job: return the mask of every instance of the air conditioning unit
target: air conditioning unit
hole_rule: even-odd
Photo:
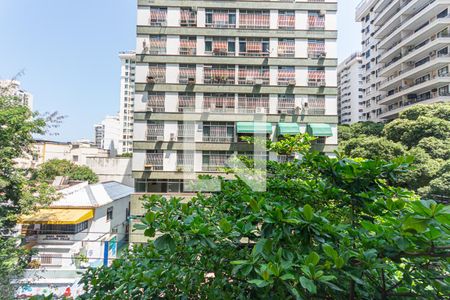
[[[255,85],[262,85],[263,84],[263,80],[259,78],[260,79],[255,79],[254,82]]]
[[[264,114],[266,113],[266,109],[263,107],[257,107],[256,109],[256,113],[260,114]]]
[[[325,16],[326,12],[326,10],[320,10],[319,15],[321,16]]]
[[[164,136],[157,136],[156,139],[156,141],[163,141],[164,140]]]
[[[188,84],[190,85],[195,84],[195,78],[193,77],[189,77],[188,80]]]
[[[296,85],[296,81],[294,79],[290,79],[288,82],[288,85],[291,86],[295,86]]]
[[[170,141],[175,141],[176,139],[176,138],[174,133],[170,133]]]

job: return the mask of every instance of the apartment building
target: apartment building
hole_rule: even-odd
[[[135,70],[136,56],[134,51],[120,52],[119,56],[121,63],[121,72],[120,95],[120,105],[119,116],[122,132],[119,141],[120,145],[118,149],[118,154],[128,153],[132,153],[133,133],[133,125],[134,103],[135,79]]]
[[[144,193],[179,193],[189,197],[185,180],[194,180],[201,174],[220,174],[228,159],[234,155],[254,156],[252,145],[242,142],[241,137],[260,133],[274,141],[285,134],[294,134],[307,131],[318,138],[315,148],[331,156],[337,145],[337,100],[336,1],[317,0],[289,1],[223,1],[139,0],[136,54],[136,85],[134,122],[133,171],[136,192],[131,210],[132,215],[142,215],[142,210],[137,200]],[[271,153],[261,153],[262,157],[273,159],[286,159]],[[129,238],[134,242],[136,235]]]
[[[21,88],[21,84],[19,81],[15,80],[0,80],[0,91],[3,93],[16,97],[22,105],[26,106],[31,110],[33,110],[33,95],[30,93]]]
[[[356,20],[362,23],[362,42],[364,105],[363,120],[378,121],[384,121],[396,118],[401,111],[418,103],[446,102],[450,100],[449,86],[450,82],[449,70],[450,60],[449,51],[450,37],[449,33],[450,21],[449,11],[450,7],[450,0],[365,0],[360,3],[356,10]]]
[[[111,156],[117,155],[119,148],[123,147],[120,142],[120,138],[122,134],[122,128],[119,116],[107,116],[101,123],[94,125],[95,137],[95,144],[99,149],[109,150]]]
[[[354,53],[338,66],[338,110],[339,124],[352,124],[361,121],[361,116],[363,111],[362,66],[362,62],[361,53]]]

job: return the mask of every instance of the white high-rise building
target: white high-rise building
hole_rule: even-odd
[[[111,155],[113,156],[118,153],[118,151],[121,147],[120,139],[122,132],[122,128],[120,120],[118,116],[107,116],[101,123],[94,125],[95,133],[95,143],[98,148],[102,149],[109,150]]]
[[[337,37],[336,18],[337,4],[336,0],[258,1],[225,1],[138,0],[137,17],[136,76],[136,94],[134,103],[133,170],[136,192],[131,208],[132,215],[138,216],[144,213],[140,204],[141,193],[183,194],[184,198],[194,195],[187,184],[202,174],[227,176],[222,170],[230,156],[237,155],[282,161],[293,158],[265,151],[253,153],[253,147],[242,141],[242,137],[258,134],[275,141],[287,134],[309,133],[317,138],[314,148],[332,156],[337,146]],[[137,234],[129,238],[135,243]]]
[[[21,104],[26,106],[31,110],[33,110],[33,98],[32,94],[22,89],[21,86],[20,82],[16,80],[0,80],[0,88],[5,94],[17,97],[19,100]]]
[[[118,55],[121,61],[121,72],[120,95],[120,108],[119,115],[122,132],[120,138],[120,147],[118,147],[118,154],[131,153],[133,148],[133,123],[135,88],[135,75],[136,57],[135,52],[131,51],[127,52],[122,52]]]
[[[401,111],[418,103],[449,102],[450,98],[449,88],[450,80],[449,72],[450,62],[449,48],[450,42],[450,18],[449,14],[450,6],[450,0],[363,0],[356,10],[356,20],[362,23],[362,42],[364,105],[363,120],[378,121],[384,121],[396,118]]]
[[[338,66],[338,115],[340,124],[352,124],[361,121],[362,111],[363,113],[362,70],[362,59],[360,53],[354,53]]]

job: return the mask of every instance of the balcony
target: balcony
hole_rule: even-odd
[[[309,98],[308,96],[308,101],[304,106],[304,110],[305,114],[310,115],[325,115],[326,110],[325,109],[325,97],[321,96],[310,96]]]
[[[184,123],[179,123],[178,126],[178,135],[177,140],[180,141],[189,141],[193,142],[195,138],[195,124],[192,122],[186,122]]]
[[[180,26],[183,27],[196,27],[197,25],[197,15],[196,11],[190,10],[192,9],[181,8],[180,17]]]
[[[325,18],[324,16],[316,15],[309,15],[308,18],[308,29],[311,30],[324,30],[325,28]]]
[[[392,76],[384,80],[379,87],[379,90],[389,90],[393,88],[397,85],[402,84],[402,81],[405,80],[419,77],[420,75],[424,75],[430,72],[450,64],[450,54],[442,53],[443,54],[438,54],[431,57],[429,56],[419,61],[415,62],[410,62],[408,67],[398,72],[398,76]]]
[[[240,66],[238,75],[239,73],[238,83],[241,85],[268,85],[270,82],[270,75],[268,67],[248,66]]]
[[[194,153],[191,151],[178,151],[177,154],[177,171],[181,171],[185,172],[187,171],[192,172],[194,169]]]
[[[167,9],[165,8],[151,8],[150,12],[150,16],[149,21],[150,26],[155,26],[162,27],[167,26]]]
[[[295,29],[295,12],[293,11],[279,11],[278,20],[278,28],[281,29],[291,29],[291,30]]]
[[[165,83],[166,79],[166,70],[165,65],[159,64],[155,65],[150,65],[147,77],[147,82],[148,84]]]
[[[287,96],[279,96],[278,99],[278,105],[277,110],[279,114],[296,114],[295,99],[294,95],[293,97],[285,95]]]
[[[281,57],[295,57],[295,41],[293,40],[279,40],[278,45],[278,56]]]
[[[239,28],[246,29],[269,29],[270,27],[270,12],[268,11],[256,11],[246,10],[242,10],[240,11],[239,20]]]
[[[307,50],[308,54],[308,58],[318,59],[320,58],[324,58],[326,57],[325,46],[325,42],[323,41],[319,41],[315,42],[313,41],[309,41],[308,44],[308,48]]]
[[[147,141],[163,141],[164,139],[164,124],[162,123],[156,123],[155,121],[155,123],[147,125],[147,132],[146,137]]]
[[[235,99],[234,94],[205,94],[204,96],[203,107],[203,111],[210,112],[229,113],[233,113],[235,110]]]
[[[325,75],[325,71],[308,71],[308,86],[313,87],[324,87],[326,86]]]
[[[215,28],[236,28],[236,14],[235,10],[208,10],[210,9],[206,10],[206,16],[205,25],[206,27]]]
[[[165,98],[164,93],[150,93],[148,99],[147,110],[150,112],[164,112],[165,110]]]
[[[267,95],[239,95],[238,98],[238,112],[241,113],[253,114],[258,113],[268,113],[269,111],[269,96]]]
[[[180,84],[184,84],[189,85],[195,84],[196,80],[196,66],[194,65],[180,65],[179,72],[179,76],[178,80]]]
[[[196,39],[194,36],[193,38],[189,37],[190,38],[180,38],[180,42],[179,53],[181,55],[189,56],[193,56],[196,55],[196,50],[197,46],[196,43]]]
[[[296,85],[295,76],[295,68],[284,68],[280,67],[278,70],[278,75],[277,84],[280,86],[294,86]]]
[[[203,139],[202,137],[203,142],[227,143],[233,142],[234,138],[234,123],[228,122],[230,123],[212,122],[204,122],[203,125]]]
[[[146,156],[145,164],[144,165],[145,169],[149,170],[153,170],[157,171],[159,170],[163,170],[163,153],[147,153]]]
[[[226,68],[228,67],[220,68],[213,68],[206,66],[204,68],[204,83],[206,84],[219,85],[231,85],[235,84],[235,70],[234,66],[232,67]]]
[[[194,112],[195,110],[195,94],[193,93],[180,93],[178,97],[178,112]]]
[[[239,54],[241,56],[262,57],[268,57],[269,55],[269,40],[267,39],[253,39],[247,38],[249,39],[240,39],[239,44],[240,49]]]

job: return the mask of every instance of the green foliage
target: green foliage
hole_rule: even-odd
[[[343,125],[339,127],[339,134],[338,139],[341,141],[345,141],[353,138],[357,136],[365,135],[372,136],[381,136],[383,131],[384,125],[380,123],[368,122],[360,122],[350,125]]]
[[[37,205],[45,205],[56,199],[56,194],[48,184],[30,179],[27,170],[21,170],[16,167],[15,160],[30,150],[30,146],[33,141],[32,134],[43,134],[46,130],[46,120],[31,112],[27,107],[20,105],[16,98],[9,96],[8,92],[2,89],[0,93],[0,227],[2,231],[0,237],[0,283],[0,289],[2,296],[8,298],[14,289],[10,284],[11,278],[19,274],[26,264],[29,257],[29,252],[18,246],[20,241],[12,232],[19,215],[35,210]]]
[[[369,159],[380,159],[389,160],[406,154],[406,149],[400,144],[389,140],[383,137],[362,136],[343,141],[341,145],[341,150],[352,157],[361,157]]]
[[[89,167],[85,166],[80,166],[73,163],[67,160],[53,159],[44,163],[37,168],[34,174],[34,177],[40,180],[45,181],[49,181],[53,180],[58,176],[67,176],[69,179],[81,181],[87,181],[90,183],[94,183],[98,182],[98,177]]]
[[[448,257],[450,207],[431,201],[420,201],[412,192],[396,186],[396,178],[405,172],[409,161],[398,159],[388,162],[377,160],[354,160],[343,157],[329,158],[318,152],[301,152],[302,159],[287,163],[268,162],[269,173],[266,192],[254,192],[241,180],[222,181],[222,191],[208,195],[198,194],[189,201],[174,197],[167,200],[159,195],[145,196],[142,201],[147,211],[135,229],[143,230],[150,240],[148,244],[137,245],[121,259],[114,260],[112,266],[88,270],[82,279],[86,293],[80,299],[368,299],[440,299],[449,294]],[[286,153],[290,148],[279,145],[279,153]]]
[[[124,153],[120,155],[117,155],[117,157],[127,158],[131,158],[133,156],[132,152],[126,152],[128,153]]]
[[[341,131],[340,149],[347,155],[354,157],[390,159],[404,155],[414,156],[415,160],[410,171],[400,177],[400,181],[402,185],[418,192],[423,196],[443,200],[450,200],[450,190],[447,173],[441,171],[450,159],[450,103],[445,103],[430,105],[416,105],[402,112],[399,118],[381,127],[381,131],[362,131],[358,134],[356,128],[365,127],[359,123],[348,126],[342,126],[338,129]]]

